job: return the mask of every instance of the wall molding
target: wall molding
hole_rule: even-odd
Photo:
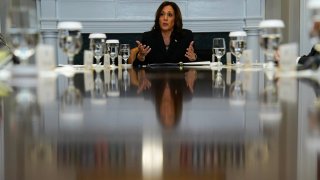
[[[150,30],[153,25],[153,20],[116,20],[112,19],[100,20],[94,19],[96,20],[82,19],[40,19],[40,27],[41,31],[56,31],[58,22],[65,21],[78,21],[82,22],[83,26],[83,32],[86,33],[96,32],[107,33],[141,33]],[[206,18],[208,19],[188,19],[184,20],[184,28],[190,29],[194,32],[227,32],[241,30],[245,29],[245,19],[212,19]]]
[[[84,27],[83,32],[88,33],[95,32],[118,33],[141,33],[150,30],[154,22],[154,13],[156,9],[161,2],[154,0],[140,0],[133,4],[127,0],[41,0],[37,0],[39,9],[38,11],[40,22],[40,28],[42,31],[51,30],[56,30],[57,23],[63,21],[78,21],[82,22]],[[213,1],[205,0],[201,0],[197,3],[193,0],[180,0],[175,2],[180,6],[183,17],[184,28],[190,29],[195,32],[225,32],[241,30],[246,27],[252,27],[257,26],[264,17],[264,0],[257,1],[255,0],[217,0]],[[135,9],[137,5],[146,11],[141,12]],[[125,6],[119,6],[120,3]],[[69,11],[70,8],[75,10]],[[117,14],[121,11],[121,14]]]

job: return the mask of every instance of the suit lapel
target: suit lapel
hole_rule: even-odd
[[[162,36],[161,32],[158,32],[157,35],[158,42],[160,42],[159,47],[163,54],[166,54],[167,53],[166,50],[164,42]]]
[[[171,40],[168,51],[166,52],[169,54],[175,54],[172,52],[175,52],[177,48],[178,42],[178,40],[174,38],[172,39]]]

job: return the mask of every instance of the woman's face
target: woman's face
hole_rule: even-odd
[[[159,20],[159,23],[161,31],[173,31],[174,27],[175,18],[175,14],[174,10],[171,5],[167,5],[169,6],[166,6],[162,9]]]

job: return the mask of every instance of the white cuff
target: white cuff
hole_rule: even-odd
[[[297,57],[296,59],[296,63],[297,65],[300,59],[300,57]]]

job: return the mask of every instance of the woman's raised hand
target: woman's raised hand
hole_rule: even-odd
[[[195,41],[191,41],[189,46],[186,50],[186,52],[185,57],[186,57],[191,61],[195,61],[197,59],[197,55],[195,54],[193,46],[194,42]]]
[[[145,60],[145,56],[151,51],[151,48],[149,46],[143,45],[140,41],[136,41],[136,42],[138,46],[138,53],[137,57],[140,61],[144,61]]]

